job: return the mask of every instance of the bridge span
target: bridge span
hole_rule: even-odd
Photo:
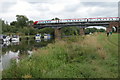
[[[62,31],[60,31],[62,27],[68,27],[73,26],[81,28],[80,29],[80,34],[83,35],[84,33],[84,28],[91,26],[102,26],[107,28],[106,32],[107,31],[108,32],[112,31],[112,27],[117,27],[118,30],[120,30],[119,27],[120,29],[120,17],[102,17],[100,18],[85,18],[71,19],[65,19],[51,20],[45,20],[35,21],[33,27],[35,28],[42,29],[40,28],[50,27],[55,28],[55,36],[60,36],[61,32]]]

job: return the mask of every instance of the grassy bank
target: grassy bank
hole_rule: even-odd
[[[6,70],[3,71],[3,78],[116,78],[118,75],[118,49],[117,47],[118,43],[116,42],[115,42],[118,38],[117,39],[117,34],[113,34],[112,36],[106,37],[106,35],[104,34],[95,34],[93,35],[89,35],[80,37],[80,36],[71,37],[69,38],[65,38],[53,44],[50,44],[46,47],[40,49],[36,51],[34,51],[34,53],[31,57],[23,59],[19,63],[15,63],[15,61],[13,60],[10,68]],[[117,44],[117,45],[114,45],[114,43]]]

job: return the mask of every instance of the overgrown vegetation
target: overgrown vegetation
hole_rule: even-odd
[[[54,29],[53,28],[49,28],[37,29],[33,28],[33,24],[34,22],[33,21],[28,19],[26,16],[22,15],[16,15],[16,21],[13,21],[9,24],[6,22],[2,20],[0,20],[0,23],[3,25],[0,25],[0,27],[3,29],[1,29],[3,34],[12,35],[10,34],[25,35],[34,35],[38,33],[44,34],[45,33],[49,34],[54,35]],[[80,28],[78,27],[72,26],[70,27],[63,27],[62,30],[62,34],[63,36],[68,35],[79,35]],[[98,32],[105,32],[105,30],[104,29],[90,28],[86,28],[85,30],[85,34],[89,34],[91,31],[91,33]],[[59,20],[59,18],[54,18],[51,20]]]
[[[100,28],[102,29],[92,28],[86,28],[85,30],[85,34],[87,34],[97,32],[105,32],[105,29]]]
[[[114,44],[110,42],[114,42],[117,44],[116,42],[117,38],[117,34],[113,34],[112,36],[106,37],[106,35],[104,34],[92,34],[94,35],[80,36],[76,36],[67,38],[63,38],[63,39],[53,44],[50,44],[46,47],[40,49],[34,52],[34,53],[31,57],[23,59],[18,63],[16,63],[13,59],[12,62],[11,67],[8,69],[3,71],[3,78],[117,78],[118,76],[118,50],[117,45],[112,45]]]

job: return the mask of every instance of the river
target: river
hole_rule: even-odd
[[[5,42],[1,44],[0,43],[1,50],[2,48],[1,52],[2,52],[0,60],[0,70],[6,69],[10,66],[12,58],[13,59],[15,59],[17,63],[21,60],[25,58],[26,57],[30,57],[32,55],[33,51],[38,49],[39,48],[47,46],[49,43],[54,43],[54,39],[45,39],[37,40],[37,41],[33,39],[25,40],[27,39],[23,39],[19,42]]]

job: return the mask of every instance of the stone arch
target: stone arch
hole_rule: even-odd
[[[112,28],[112,32],[117,32],[118,28],[119,27],[113,26]]]
[[[118,30],[116,30],[117,33],[119,29],[118,29],[120,26],[120,22],[110,22],[109,26],[106,31],[109,32],[111,32],[113,27],[114,27]]]

